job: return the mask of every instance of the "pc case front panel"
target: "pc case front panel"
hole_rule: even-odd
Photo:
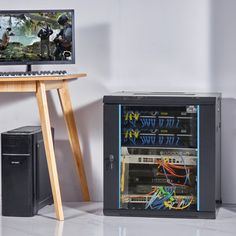
[[[119,155],[119,209],[125,209],[155,211],[195,211],[199,210],[198,198],[199,190],[198,170],[199,156],[199,106],[195,105],[179,106],[149,106],[119,105]]]
[[[3,203],[2,212],[2,216],[32,216],[32,201],[30,197],[32,194],[32,162],[30,154],[19,154],[15,155],[7,154],[2,154],[2,166],[5,168],[2,168],[2,175],[4,180],[2,183],[2,189],[5,191],[2,191],[2,205]]]
[[[32,197],[33,187],[32,189],[33,184],[32,169],[33,165],[32,154],[32,143],[31,139],[27,136],[9,135],[5,133],[1,135],[2,149],[2,215],[7,216],[33,216],[32,208],[33,209]]]

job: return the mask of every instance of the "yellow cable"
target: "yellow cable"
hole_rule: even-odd
[[[124,158],[126,157],[123,157],[122,162],[122,168],[121,183],[121,192],[124,192],[124,188],[125,176],[125,159]]]
[[[165,206],[171,209],[180,210],[186,209],[186,208],[190,206],[193,200],[193,197],[192,197],[190,202],[186,205],[182,207],[175,207],[171,206],[166,200],[164,203]]]

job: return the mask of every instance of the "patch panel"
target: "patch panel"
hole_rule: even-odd
[[[151,192],[156,188],[159,186],[155,185],[157,186],[145,184],[136,184],[138,185],[134,186],[130,189],[130,193],[135,194],[146,194]],[[178,195],[191,195],[192,190],[191,188],[187,188],[180,186],[172,187],[174,186],[170,186],[167,188],[175,190],[175,193]],[[165,183],[166,185],[166,180]]]
[[[122,200],[121,198],[122,203],[146,203],[150,200],[152,196],[147,194],[131,194],[129,195],[122,195]],[[173,197],[175,200],[179,201],[184,200],[182,199],[188,200],[192,199],[192,204],[196,204],[196,197],[195,197],[191,195],[177,195]]]
[[[155,156],[149,155],[144,156],[136,155],[127,155],[123,156],[122,154],[121,158],[125,161],[126,164],[156,164],[157,162],[157,161],[161,160],[167,163],[178,165],[195,166],[197,165],[197,156],[178,156],[154,155]]]
[[[122,155],[157,155],[180,156],[197,156],[197,149],[193,148],[180,148],[182,149],[169,148],[157,147],[159,148],[151,147],[133,147],[135,148],[129,147],[122,147],[121,149]]]

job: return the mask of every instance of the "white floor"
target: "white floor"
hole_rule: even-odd
[[[168,236],[166,235],[177,236],[227,236],[231,235],[236,236],[236,206],[225,206],[220,208],[216,220],[176,219],[128,217],[111,217],[103,216],[102,211],[102,203],[64,203],[65,222],[58,222],[53,219],[54,215],[53,206],[48,206],[41,210],[38,216],[27,218],[1,217],[1,227],[0,236],[60,236],[64,235],[73,236],[122,236]]]

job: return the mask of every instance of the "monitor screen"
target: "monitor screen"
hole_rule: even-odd
[[[32,11],[0,11],[0,64],[8,65],[15,64],[64,64],[66,63],[71,64],[75,62],[74,31],[74,10],[34,10]]]

